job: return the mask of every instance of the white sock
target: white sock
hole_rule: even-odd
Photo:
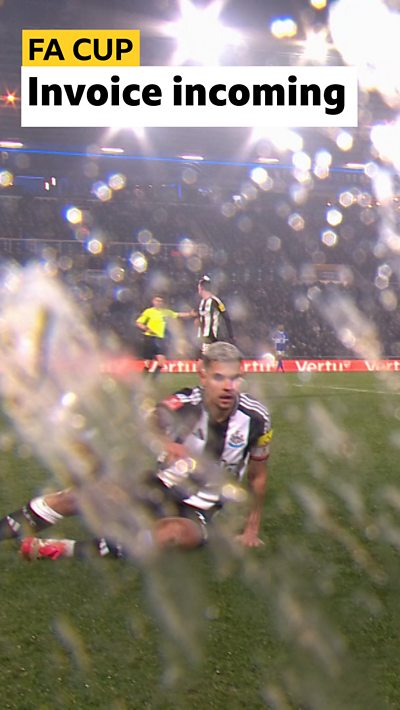
[[[30,501],[29,505],[34,513],[41,518],[51,525],[56,523],[61,520],[64,516],[53,509],[46,503],[44,497],[36,497]]]

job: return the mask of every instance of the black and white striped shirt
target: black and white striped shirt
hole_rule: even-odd
[[[201,341],[205,343],[211,343],[217,341],[221,314],[226,318],[227,317],[225,305],[218,297],[213,295],[207,298],[203,298],[200,302],[198,310],[199,319],[198,336]]]
[[[163,465],[162,460],[157,475],[164,485],[173,489],[180,499],[187,504],[205,510],[223,503],[225,486],[230,482],[242,481],[249,459],[261,461],[266,460],[269,454],[269,444],[272,434],[270,414],[264,406],[248,394],[238,394],[236,406],[228,418],[223,422],[213,421],[204,405],[202,388],[198,387],[183,389],[168,397],[159,404],[157,409],[160,422],[172,440],[184,444],[191,454],[190,458]]]

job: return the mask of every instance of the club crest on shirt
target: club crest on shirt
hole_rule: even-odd
[[[244,437],[240,431],[236,432],[234,432],[228,441],[228,446],[232,448],[238,448],[242,447],[245,443],[245,441]]]

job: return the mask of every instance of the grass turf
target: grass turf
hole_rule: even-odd
[[[67,560],[27,564],[18,557],[13,541],[0,546],[0,654],[2,707],[19,709],[88,708],[136,709],[241,708],[348,710],[400,707],[400,684],[398,678],[400,607],[400,544],[398,464],[400,441],[400,377],[392,373],[387,379],[372,373],[303,375],[250,375],[245,388],[267,403],[273,415],[274,435],[263,530],[264,548],[236,555],[222,542],[185,556],[172,551],[144,574],[128,562]],[[10,450],[4,433],[0,472],[1,514],[14,509],[52,480],[23,447]],[[80,521],[67,520],[50,534],[89,536]],[[192,381],[184,376],[160,377],[157,387],[160,393],[170,391]]]

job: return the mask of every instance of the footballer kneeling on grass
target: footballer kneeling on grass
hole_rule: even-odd
[[[0,520],[0,539],[21,538],[29,532],[29,536],[22,540],[21,553],[26,559],[70,557],[85,558],[91,554],[130,558],[170,546],[176,546],[188,550],[202,546],[207,539],[209,523],[226,503],[242,500],[246,485],[248,490],[249,508],[242,532],[236,538],[243,546],[256,547],[263,543],[259,535],[267,479],[267,463],[272,432],[270,415],[265,406],[248,394],[239,392],[241,379],[241,353],[230,343],[218,342],[209,346],[199,371],[200,384],[192,388],[184,388],[167,397],[156,406],[153,418],[163,450],[155,471],[146,475],[137,490],[131,492],[130,525],[121,526],[121,538],[110,536],[105,519],[106,536],[90,541],[39,538],[36,533],[55,524],[67,515],[84,514],[78,490],[68,489],[31,500],[28,504]],[[93,484],[93,496],[103,496],[106,512],[108,496],[113,499],[114,507],[119,496],[125,508],[121,515],[126,517],[127,497],[109,490],[106,483]]]

